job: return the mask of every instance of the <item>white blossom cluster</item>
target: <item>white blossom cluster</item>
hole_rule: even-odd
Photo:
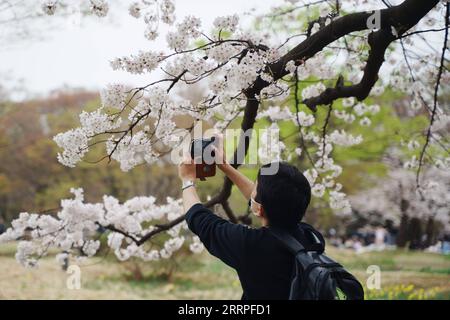
[[[372,189],[364,190],[357,194],[349,197],[353,207],[361,214],[368,217],[371,215],[377,214],[385,219],[389,219],[399,225],[401,217],[404,214],[410,217],[416,217],[424,219],[428,218],[432,218],[442,223],[446,230],[450,231],[450,171],[432,168],[424,172],[425,182],[420,189],[416,189],[416,173],[399,167],[391,170],[386,178],[380,180]],[[408,203],[407,207],[402,208],[402,201]]]
[[[139,239],[156,228],[151,223],[160,223],[172,221],[183,214],[181,200],[167,199],[167,204],[157,205],[155,197],[135,197],[122,204],[115,198],[111,196],[103,196],[103,203],[84,203],[83,189],[70,189],[74,195],[74,199],[65,199],[61,201],[61,210],[54,216],[23,212],[12,222],[12,226],[0,236],[0,243],[19,240],[16,256],[17,261],[24,266],[29,267],[36,266],[39,259],[47,254],[50,249],[54,249],[60,252],[55,259],[63,265],[66,259],[73,258],[93,257],[97,254],[101,246],[99,238],[103,232],[107,232],[107,246],[114,252],[118,259],[125,260],[135,257],[148,261],[170,258],[187,240],[192,239],[189,247],[192,252],[199,253],[204,249],[197,236],[192,235],[184,222],[165,232],[169,237],[160,248],[153,246],[150,250],[134,241]]]
[[[350,146],[358,144],[360,144],[363,140],[361,135],[359,135],[355,137],[352,135],[342,130],[338,131],[339,130],[334,130],[330,135],[330,141],[337,145],[344,146]]]
[[[77,129],[72,129],[66,132],[57,134],[54,139],[58,146],[63,149],[63,153],[58,153],[58,161],[63,164],[69,167],[75,167],[76,163],[79,162],[88,151],[88,143],[89,139],[87,136],[85,131],[81,128],[75,128]]]
[[[58,4],[58,0],[47,0],[49,1],[44,1],[42,4],[42,9],[46,15],[54,15],[56,11]]]
[[[129,14],[133,17],[137,19],[143,18],[143,20],[146,26],[144,33],[144,36],[149,40],[154,40],[158,37],[159,33],[159,23],[161,22],[168,25],[172,25],[175,20],[175,6],[173,0],[155,0],[151,1],[145,0],[134,2],[129,6]]]
[[[110,64],[113,70],[123,70],[128,72],[132,74],[141,74],[145,72],[149,73],[157,68],[159,64],[164,58],[163,53],[161,52],[154,52],[150,51],[144,52],[140,51],[137,55],[133,55],[129,57],[123,57],[114,59]]]
[[[302,92],[302,98],[305,100],[314,97],[319,96],[326,88],[324,84],[322,83],[317,83],[319,84],[312,85],[305,88]]]
[[[101,108],[100,108],[92,112],[88,112],[84,111],[80,114],[80,122],[83,129],[87,137],[92,136],[97,134],[112,130],[120,127],[122,118],[115,119],[109,115],[103,112]]]
[[[184,114],[183,110],[191,106],[183,102],[176,103],[172,100],[164,89],[160,87],[153,87],[151,93],[141,96],[136,106],[130,110],[127,117],[117,116],[117,109],[123,109],[129,104],[127,100],[128,90],[121,84],[112,84],[101,92],[102,106],[92,112],[83,111],[80,115],[80,127],[55,135],[54,140],[63,151],[58,154],[58,161],[67,166],[73,167],[82,160],[92,145],[96,144],[96,138],[100,135],[110,135],[105,144],[105,151],[112,159],[118,161],[122,170],[127,171],[140,164],[145,163],[151,164],[158,160],[159,154],[153,148],[154,140],[169,147],[176,146],[181,142],[180,138],[186,133],[176,127],[173,117],[179,114]],[[134,132],[120,129],[133,124],[135,128]],[[112,108],[113,112],[107,113],[107,108]]]
[[[333,64],[323,63],[328,60],[327,56],[322,52],[318,52],[315,56],[310,58],[302,63],[301,65],[297,66],[293,60],[288,61],[285,67],[286,71],[288,71],[290,75],[295,76],[302,81],[307,79],[313,76],[318,77],[322,79],[329,79],[336,75],[336,68],[333,68]],[[304,93],[302,93],[304,99],[312,97],[317,95],[322,92],[326,88],[320,83],[311,86],[311,88],[304,90]]]
[[[237,14],[233,14],[235,15],[221,17],[217,17],[214,21],[213,23],[214,27],[220,30],[225,30],[231,32],[237,31],[236,30],[236,29],[239,23],[239,17]]]
[[[91,13],[99,17],[104,17],[108,15],[109,9],[109,3],[105,0],[89,0],[89,9]],[[62,9],[71,3],[61,0],[44,0],[41,5],[44,13],[48,15],[54,15],[58,9]]]
[[[99,17],[104,17],[108,14],[109,8],[108,2],[104,0],[90,0],[91,6],[91,11],[96,15]]]
[[[448,129],[450,125],[450,115],[443,113],[435,114],[435,119],[433,124],[430,128],[429,145],[434,146],[432,161],[435,168],[443,170],[450,170],[450,157],[448,152],[448,148],[446,148],[446,135],[448,135]],[[422,136],[410,136],[408,141],[401,140],[400,145],[404,150],[404,155],[407,157],[403,164],[403,168],[410,170],[418,170],[424,144]],[[430,155],[423,153],[423,157]]]
[[[95,135],[109,131],[120,127],[122,118],[116,119],[112,116],[102,112],[102,107],[92,112],[87,112],[83,111],[80,115],[80,119],[81,127],[75,129],[71,129],[66,132],[57,134],[54,138],[54,140],[59,147],[63,149],[63,153],[58,153],[58,161],[67,166],[74,167],[84,156],[89,150],[89,142]]]
[[[127,91],[125,86],[120,84],[110,84],[103,90],[102,90],[100,94],[103,107],[110,107],[114,108],[121,109],[125,107],[127,95]]]
[[[186,16],[182,22],[177,24],[175,31],[168,32],[166,38],[168,46],[172,49],[178,51],[187,49],[191,42],[189,41],[198,38],[201,33],[200,29],[201,25],[200,19],[192,16]]]
[[[140,0],[130,4],[128,8],[128,12],[133,18],[140,19],[142,18],[146,26],[145,28],[144,35],[148,40],[154,40],[158,37],[159,25],[160,22],[171,26],[175,20],[175,5],[173,0]],[[85,12],[84,8],[87,6],[89,12],[103,18],[107,16],[109,12],[109,2],[106,0],[80,0],[76,1],[62,0],[43,0],[41,7],[42,11],[47,15],[53,15],[59,11],[63,11],[68,7],[78,5],[81,12]]]
[[[128,171],[134,167],[144,162],[144,161],[150,164],[154,162],[156,159],[152,151],[152,144],[147,134],[143,131],[140,131],[132,135],[127,135],[117,144],[114,139],[111,139],[106,143],[107,153],[112,155],[112,159],[117,160],[120,164],[120,168],[124,171]]]
[[[258,140],[258,153],[259,161],[263,164],[267,164],[273,162],[281,161],[282,159],[281,153],[286,148],[283,142],[279,140],[279,128],[276,123],[272,123],[270,127],[261,134]]]

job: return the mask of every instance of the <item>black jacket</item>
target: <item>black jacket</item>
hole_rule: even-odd
[[[186,220],[191,231],[198,236],[209,252],[237,271],[243,290],[242,299],[288,299],[294,260],[293,255],[279,243],[266,227],[258,228],[252,228],[239,224],[232,223],[214,214],[201,204],[196,204],[186,213]],[[295,237],[307,248],[311,241],[304,234],[301,228],[295,228],[292,232]]]

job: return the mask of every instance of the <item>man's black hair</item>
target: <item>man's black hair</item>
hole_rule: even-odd
[[[311,188],[309,183],[305,176],[295,167],[283,162],[276,164],[266,164],[262,168],[279,165],[279,168],[276,174],[270,175],[265,175],[261,174],[261,168],[258,174],[258,180],[255,200],[263,206],[264,212],[269,222],[269,225],[284,227],[294,227],[301,221],[310,202],[311,194]]]

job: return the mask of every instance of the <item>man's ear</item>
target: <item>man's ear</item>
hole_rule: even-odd
[[[258,216],[262,218],[263,216],[265,219],[265,214],[264,209],[262,205],[259,206]]]

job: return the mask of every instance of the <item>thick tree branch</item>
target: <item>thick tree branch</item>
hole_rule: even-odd
[[[229,218],[230,221],[234,223],[238,223],[238,220],[234,214],[230,206],[228,201],[226,200],[222,202],[222,206],[225,212]]]
[[[384,61],[385,52],[388,46],[395,38],[390,31],[383,29],[369,35],[369,43],[371,50],[364,70],[364,74],[360,82],[357,84],[349,86],[345,86],[342,81],[338,81],[334,88],[328,88],[318,96],[307,99],[303,101],[311,110],[316,111],[318,105],[328,105],[339,98],[350,97],[354,97],[361,101],[367,97],[378,79],[378,73]]]
[[[272,64],[267,67],[267,72],[273,76],[274,80],[278,80],[289,73],[285,68],[286,64],[293,59],[298,66],[319,52],[328,45],[340,38],[350,33],[369,29],[368,20],[373,14],[373,12],[361,12],[347,15],[335,20],[328,25],[306,39],[289,52],[278,61]],[[371,47],[372,51],[372,58],[365,67],[370,73],[377,72],[383,62],[381,55],[381,50],[389,45],[395,38],[391,31],[394,27],[399,37],[416,24],[434,7],[439,3],[439,0],[406,0],[399,5],[380,10],[380,30],[372,34],[372,42],[375,47]],[[331,96],[344,97],[355,95],[356,98],[365,98],[371,92],[369,86],[378,75],[368,74],[363,79],[362,83],[348,88],[339,88],[340,94],[336,94],[333,90],[326,94]],[[253,87],[256,89],[261,89],[268,85],[266,82],[259,78],[255,83]],[[318,104],[327,104],[331,103],[329,96],[323,103],[319,103],[320,99],[317,101],[311,101],[310,105],[314,109]],[[389,38],[383,40],[383,36]]]
[[[166,231],[170,229],[176,225],[184,221],[185,219],[185,215],[183,215],[166,224],[161,225],[157,225],[156,228],[145,235],[136,242],[137,245],[141,245],[154,236],[164,231]]]

